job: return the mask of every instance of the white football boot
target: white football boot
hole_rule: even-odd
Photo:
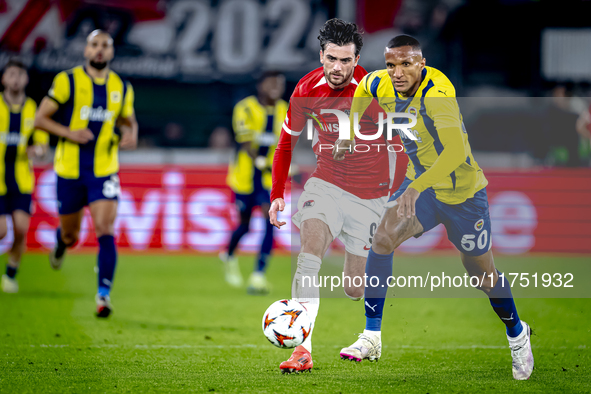
[[[95,297],[95,299],[97,307],[96,316],[100,318],[106,318],[112,313],[113,309],[113,307],[110,301],[110,297],[108,296],[101,296],[97,294]]]
[[[2,289],[5,293],[18,293],[19,289],[18,283],[15,279],[11,278],[6,275],[2,275],[1,283]]]
[[[511,350],[512,362],[512,370],[514,379],[519,380],[526,380],[530,378],[534,367],[534,361],[530,339],[532,331],[528,324],[523,321],[521,322],[523,329],[522,333],[516,337],[511,337],[507,336],[509,342],[509,346]]]
[[[51,266],[54,270],[59,270],[61,267],[63,263],[66,252],[65,250],[62,255],[58,258],[59,257],[56,257],[57,248],[57,244],[51,251],[49,254],[49,259]]]
[[[242,287],[243,283],[243,278],[241,274],[239,265],[237,257],[231,257],[225,252],[220,252],[219,257],[224,263],[225,277],[226,282],[233,287]]]
[[[269,293],[270,289],[270,285],[266,278],[265,273],[258,271],[256,271],[251,274],[248,282],[247,293],[253,295],[264,295]]]
[[[378,361],[381,356],[381,332],[377,332],[364,330],[364,332],[360,334],[357,341],[349,347],[343,348],[340,352],[341,358],[345,360],[352,360],[360,362],[364,359],[368,359],[370,361]]]

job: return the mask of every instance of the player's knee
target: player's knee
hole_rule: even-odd
[[[0,240],[5,238],[7,234],[7,228],[0,228]]]
[[[375,252],[381,254],[388,254],[393,252],[397,246],[391,236],[381,229],[379,229],[373,237],[372,248]]]
[[[63,228],[61,234],[62,240],[67,246],[71,246],[75,245],[78,241],[79,237],[79,232],[77,231],[64,231]]]
[[[19,243],[24,241],[26,237],[28,229],[27,227],[23,226],[15,226],[14,231],[15,243]]]
[[[110,223],[97,223],[95,226],[95,231],[97,238],[102,236],[105,235],[113,235],[114,233],[114,226]]]
[[[346,286],[348,285],[344,286],[344,292],[347,297],[354,301],[358,301],[362,299],[364,295],[364,287]]]

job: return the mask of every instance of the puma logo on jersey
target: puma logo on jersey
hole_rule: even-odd
[[[438,92],[442,93],[447,96],[446,91],[438,90]]]

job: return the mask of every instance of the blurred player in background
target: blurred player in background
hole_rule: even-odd
[[[317,158],[317,167],[305,185],[297,206],[298,211],[291,220],[300,228],[301,242],[301,252],[298,256],[297,267],[292,286],[292,298],[305,306],[313,324],[319,311],[319,288],[314,286],[304,286],[303,278],[314,278],[311,283],[319,283],[317,278],[323,258],[334,239],[339,238],[345,245],[344,275],[351,278],[363,277],[367,255],[372,237],[391,187],[400,185],[403,178],[394,179],[394,171],[403,175],[406,164],[405,158],[398,160],[395,152],[385,148],[386,143],[400,144],[398,135],[393,141],[382,141],[382,150],[374,145],[368,153],[354,153],[349,161],[339,162],[334,160],[332,151],[338,140],[338,124],[336,116],[317,117],[322,109],[337,109],[345,112],[350,110],[351,101],[358,83],[368,73],[357,64],[363,43],[362,36],[355,24],[332,18],[320,29],[320,61],[323,65],[302,78],[292,94],[288,114],[285,120],[273,164],[273,183],[270,214],[271,223],[279,228],[287,223],[277,221],[277,213],[285,209],[284,192],[292,155],[292,150],[310,118],[320,119],[316,125],[312,145]],[[296,347],[291,357],[280,365],[282,372],[288,372],[310,370],[313,366],[311,355],[311,332],[301,346]],[[375,134],[377,129],[379,106],[374,103],[372,115],[360,119],[360,129],[363,134]],[[354,300],[361,300],[364,290],[363,285],[357,286],[351,281],[343,287],[346,295]]]
[[[268,219],[271,183],[271,167],[277,142],[287,110],[288,103],[281,99],[285,91],[285,77],[277,72],[270,71],[264,73],[257,83],[257,96],[249,96],[235,105],[233,116],[233,126],[235,134],[236,152],[230,164],[227,179],[227,183],[234,192],[241,221],[233,233],[226,250],[220,254],[220,258],[224,263],[226,280],[231,286],[240,287],[243,282],[237,259],[234,254],[242,237],[248,233],[253,209],[259,206],[265,218],[266,229],[254,270],[249,279],[247,290],[249,294],[267,294],[270,286],[264,274],[273,244],[273,226]]]
[[[28,73],[23,63],[15,59],[10,59],[5,67],[2,76],[3,93],[0,102],[0,169],[1,173],[0,182],[0,240],[7,235],[7,215],[11,215],[13,226],[14,240],[11,248],[8,253],[6,272],[1,281],[3,291],[9,293],[18,293],[18,284],[15,278],[18,270],[22,255],[26,248],[26,236],[29,228],[31,209],[31,195],[33,191],[35,178],[29,160],[29,156],[43,156],[47,150],[48,134],[34,129],[34,122],[37,105],[33,100],[25,95],[25,88],[28,83]]]
[[[362,114],[371,100],[375,97],[386,111],[415,113],[417,123],[412,130],[414,139],[399,131],[411,163],[401,186],[389,199],[386,212],[377,230],[367,261],[366,273],[368,278],[379,277],[377,286],[368,286],[365,293],[366,328],[354,344],[341,350],[341,357],[358,361],[363,359],[376,360],[381,356],[381,327],[384,302],[388,288],[385,284],[392,274],[393,252],[400,244],[411,237],[417,237],[443,223],[446,228],[449,239],[460,252],[463,265],[471,277],[483,278],[478,288],[487,295],[494,310],[505,325],[513,362],[513,378],[520,380],[529,379],[534,363],[530,340],[531,331],[529,326],[519,318],[508,281],[495,267],[492,251],[491,227],[486,188],[488,182],[473,156],[456,98],[454,85],[439,70],[426,66],[419,41],[410,36],[400,35],[390,40],[385,50],[386,69],[369,73],[357,87],[351,113]],[[342,140],[341,147],[346,148],[356,143],[352,140]],[[337,160],[346,159],[343,150],[334,155]]]
[[[109,69],[109,63],[114,57],[113,41],[109,33],[97,29],[88,36],[84,54],[87,64],[59,73],[55,78],[51,88],[41,104],[36,117],[35,126],[59,137],[55,155],[54,168],[57,174],[57,197],[61,224],[56,233],[56,245],[49,257],[52,268],[58,269],[62,266],[66,248],[74,246],[78,239],[84,206],[89,206],[99,244],[98,261],[98,292],[96,298],[98,317],[107,317],[111,312],[110,293],[117,260],[117,255],[114,236],[114,223],[117,215],[118,197],[120,193],[118,149],[136,149],[138,128],[133,108],[134,94],[131,84],[122,80],[118,75]],[[59,122],[53,120],[54,113]]]

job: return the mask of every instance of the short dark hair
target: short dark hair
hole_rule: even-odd
[[[8,68],[13,67],[17,67],[26,71],[27,71],[27,67],[25,65],[20,59],[16,58],[12,58],[8,60],[3,69],[3,72],[5,72]]]
[[[355,56],[358,56],[363,45],[363,41],[362,34],[355,23],[346,22],[338,18],[334,18],[327,21],[320,30],[320,34],[318,37],[322,50],[324,51],[328,43],[332,43],[339,46],[343,46],[352,43],[355,45]]]
[[[417,50],[421,51],[421,46],[418,40],[411,36],[402,34],[404,35],[399,35],[390,40],[387,45],[387,48],[396,48],[406,46],[410,46],[413,50]]]
[[[257,81],[257,85],[258,84],[262,83],[265,79],[269,78],[276,77],[283,75],[283,73],[277,70],[267,70],[260,75]]]

